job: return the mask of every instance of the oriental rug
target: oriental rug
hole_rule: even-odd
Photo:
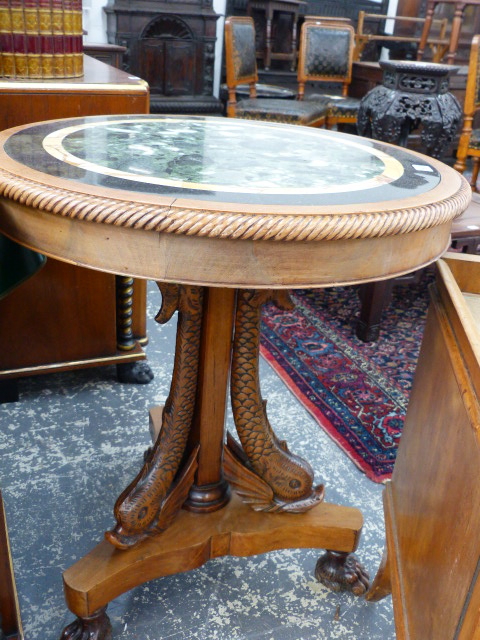
[[[376,342],[364,343],[355,336],[355,325],[360,309],[357,287],[343,287],[313,290],[295,290],[290,293],[296,309],[290,311],[282,311],[271,304],[265,307],[262,319],[261,354],[276,371],[287,386],[327,433],[368,477],[377,482],[383,482],[391,476],[404,421],[409,396],[420,348],[428,304],[428,286],[434,277],[431,271],[424,271],[421,281],[414,285],[399,285],[394,287],[391,304],[385,309],[382,318],[380,338]]]

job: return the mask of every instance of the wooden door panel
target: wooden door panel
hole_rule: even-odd
[[[194,41],[166,41],[165,52],[165,79],[166,95],[171,96],[191,95],[194,94],[195,67],[195,51],[196,47]]]

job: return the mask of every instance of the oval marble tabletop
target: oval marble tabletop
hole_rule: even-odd
[[[358,282],[396,276],[434,261],[448,248],[451,221],[467,207],[472,193],[466,180],[451,168],[426,156],[360,137],[305,127],[214,117],[136,116],[103,116],[52,121],[20,127],[3,132],[0,138],[0,230],[22,243],[57,258],[98,269],[166,281],[218,286],[299,287]]]

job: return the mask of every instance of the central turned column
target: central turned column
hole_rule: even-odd
[[[190,511],[207,513],[222,508],[229,500],[230,494],[228,484],[224,478],[222,468],[224,435],[228,380],[230,367],[235,307],[235,289],[210,288],[205,290],[199,372],[197,390],[196,410],[188,445],[189,451],[199,445],[198,466],[195,479],[184,508]]]

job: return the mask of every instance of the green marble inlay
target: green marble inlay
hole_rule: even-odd
[[[67,128],[51,134],[45,138],[44,148],[51,154],[65,162],[99,173],[131,180],[189,188],[258,193],[319,193],[343,191],[354,187],[364,189],[397,179],[404,170],[399,162],[367,144],[348,140],[325,131],[313,130],[303,127],[284,127],[280,136],[278,126],[217,118],[208,120],[178,119],[124,120],[120,117],[116,122],[91,123]]]

